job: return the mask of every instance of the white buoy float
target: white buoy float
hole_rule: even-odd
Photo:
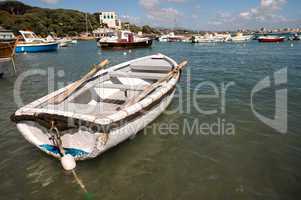
[[[61,158],[61,162],[62,166],[66,171],[70,171],[74,169],[75,169],[76,165],[76,162],[73,156],[69,154],[67,154],[62,157]]]

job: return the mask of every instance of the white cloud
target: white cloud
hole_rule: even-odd
[[[242,12],[241,14],[240,12],[240,17],[245,18],[249,18],[250,14],[250,12]]]
[[[192,14],[191,17],[193,19],[199,19],[199,16],[196,14]]]
[[[217,26],[223,24],[221,21],[209,21],[208,24],[211,25]]]
[[[268,9],[277,10],[281,9],[282,6],[287,3],[287,0],[261,0],[261,7],[264,8]]]
[[[43,2],[49,4],[55,4],[59,2],[61,0],[40,0]]]
[[[181,17],[182,15],[177,9],[170,7],[164,8],[166,7],[161,7],[161,2],[163,1],[155,0],[140,0],[139,2],[146,12],[148,18],[152,20],[153,20],[154,23],[158,22],[161,23],[170,23],[174,22],[177,18]],[[183,0],[163,0],[166,1],[177,3],[185,1]]]
[[[121,21],[124,21],[133,23],[138,25],[141,24],[140,17],[138,17],[127,15],[124,15],[120,16]]]
[[[188,0],[164,0],[164,1],[172,3],[183,3],[187,1]]]
[[[245,11],[241,11],[240,13],[226,13],[220,12],[208,22],[208,24],[218,29],[222,29],[226,30],[231,29],[252,28],[267,27],[277,27],[285,25],[286,26],[289,24],[294,25],[295,21],[288,19],[280,14],[280,12],[287,3],[287,0],[260,0],[260,4],[256,7],[251,8]]]
[[[283,6],[287,3],[287,0],[261,0],[260,5],[260,6],[255,8],[251,8],[249,11],[241,12],[239,15],[241,18],[250,20],[251,19],[260,20],[265,21],[263,20],[268,20],[275,19],[275,20],[283,18],[282,16],[277,14],[277,12],[281,10]]]
[[[155,7],[159,4],[159,0],[140,0],[139,2],[142,7],[146,9],[150,9]]]

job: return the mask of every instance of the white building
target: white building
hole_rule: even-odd
[[[100,17],[100,23],[102,24],[106,24],[108,28],[115,29],[121,29],[121,22],[118,18],[117,14],[114,12],[100,12],[99,19]]]

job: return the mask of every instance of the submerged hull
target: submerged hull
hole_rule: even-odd
[[[99,46],[103,49],[122,49],[139,48],[144,48],[151,47],[152,43],[152,40],[144,40],[146,41],[134,42],[103,42],[99,41]]]
[[[17,44],[16,51],[16,53],[21,53],[28,52],[28,53],[43,52],[56,51],[58,47],[58,44],[56,43],[42,43],[38,44]]]
[[[19,130],[26,139],[41,150],[46,153],[57,158],[61,158],[60,150],[49,138],[49,128],[40,123],[49,116],[52,118],[58,118],[65,120],[73,119],[75,124],[85,125],[89,126],[93,123],[95,128],[71,128],[67,130],[61,127],[62,141],[62,146],[66,154],[70,154],[76,160],[92,159],[124,141],[134,136],[158,117],[166,109],[173,99],[176,88],[176,84],[181,76],[179,70],[167,81],[141,100],[136,103],[120,108],[120,103],[114,102],[119,106],[113,105],[113,112],[106,111],[112,104],[105,103],[105,106],[96,106],[97,116],[89,114],[96,111],[92,109],[88,114],[78,114],[81,104],[63,102],[63,106],[64,110],[57,110],[58,105],[52,105],[46,108],[40,108],[41,102],[49,102],[49,99],[55,97],[73,85],[70,85],[44,97],[20,109],[10,118],[16,123]],[[95,99],[105,99],[106,97],[101,95],[107,95],[113,94],[119,102],[122,98],[117,96],[121,95],[137,97],[140,93],[136,90],[143,91],[146,89],[139,90],[139,86],[146,84],[149,85],[149,81],[153,79],[160,80],[163,72],[168,74],[167,70],[171,70],[178,64],[173,60],[161,54],[160,55],[148,56],[121,64],[99,72],[96,76],[101,78],[95,80],[97,87],[93,88],[94,93],[100,96]],[[123,83],[122,87],[115,84],[108,86],[107,76],[116,78]],[[141,64],[144,60],[158,63],[147,67]],[[88,97],[87,93],[84,93],[77,98],[75,94],[75,99],[83,100],[82,97]],[[74,109],[65,110],[67,104],[74,105]],[[103,141],[103,133],[109,133],[106,142]],[[124,73],[125,68],[130,67],[132,71]],[[95,103],[91,104],[94,100],[92,99],[91,103],[87,104],[90,109]],[[141,70],[147,70],[153,73],[141,73]],[[136,78],[139,73],[142,78]],[[130,84],[135,84],[130,87],[125,86]],[[38,121],[32,118],[39,117]],[[103,83],[99,83],[103,77]],[[22,121],[17,119],[22,117]],[[135,74],[134,78],[131,74]],[[95,127],[95,123],[99,125]],[[73,98],[72,102],[76,101]]]

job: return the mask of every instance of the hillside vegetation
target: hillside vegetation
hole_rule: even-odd
[[[80,33],[85,31],[86,27],[85,13],[78,11],[74,10],[58,9],[50,9],[34,7],[27,5],[17,1],[5,1],[0,3],[0,26],[12,30],[16,32],[19,30],[31,30],[37,33],[37,34],[46,35],[51,32],[54,32],[58,35],[76,35]],[[91,26],[95,29],[99,27],[98,16],[97,14],[88,14],[88,18],[90,23],[89,28],[91,31]]]

